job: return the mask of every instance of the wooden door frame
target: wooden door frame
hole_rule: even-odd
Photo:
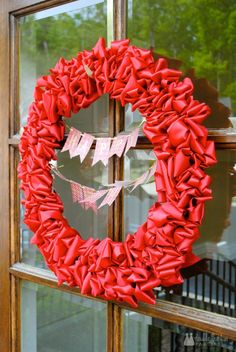
[[[38,10],[73,1],[51,0],[42,1],[34,0],[0,0],[0,41],[1,45],[0,64],[0,80],[2,88],[0,94],[0,136],[1,140],[0,149],[1,166],[0,171],[0,195],[0,248],[1,252],[0,263],[0,310],[1,314],[0,321],[0,351],[6,351],[16,352],[20,351],[20,322],[19,283],[21,279],[27,280],[78,295],[82,295],[77,288],[69,288],[66,284],[58,288],[56,278],[50,273],[19,262],[19,238],[16,238],[16,227],[19,221],[16,210],[18,205],[16,175],[16,164],[14,155],[17,151],[18,139],[14,137],[15,132],[14,121],[17,112],[15,110],[16,103],[14,98],[17,87],[16,65],[10,63],[15,62],[14,55],[16,51],[17,33],[15,26],[15,20],[18,16],[22,16]],[[155,306],[140,304],[135,310],[125,304],[107,303],[107,318],[108,326],[107,331],[108,339],[107,344],[109,352],[121,352],[120,337],[122,333],[121,309],[127,309],[145,315],[197,329],[229,338],[236,339],[236,319],[210,312],[165,301],[159,300]],[[126,37],[126,0],[113,0],[113,5],[110,9],[113,13],[114,39],[121,39]],[[116,116],[111,134],[119,132],[124,124],[124,111],[119,104],[110,105],[110,114]],[[120,227],[122,223],[122,198],[120,197],[116,203],[116,211],[120,214],[115,223],[113,231],[113,239],[122,241]],[[223,136],[211,137],[216,143],[218,148],[236,148],[236,137]],[[116,158],[115,178],[122,177],[123,172],[122,163]],[[138,148],[151,148],[146,139],[140,138]]]
[[[0,190],[1,194],[0,199],[0,248],[1,252],[0,265],[0,310],[1,314],[0,325],[0,351],[10,351],[10,280],[9,272],[10,260],[10,252],[9,229],[9,225],[7,219],[9,219],[9,148],[8,144],[9,128],[9,113],[8,109],[9,93],[9,46],[8,17],[6,16],[7,10],[7,1],[0,1],[0,42],[2,50],[0,56],[0,83],[1,87],[0,92],[0,156],[1,163],[0,170],[0,177],[1,181],[0,186]]]

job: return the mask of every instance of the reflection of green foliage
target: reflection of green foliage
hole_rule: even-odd
[[[222,97],[227,96],[231,97],[234,112],[236,112],[236,94],[235,90],[236,68],[236,0],[157,0],[146,0],[142,1],[132,0],[129,6],[128,36],[132,39],[132,44],[143,47],[153,47],[155,51],[162,55],[177,58],[183,62],[182,69],[186,70],[194,67],[196,77],[205,77],[219,90]],[[80,50],[91,48],[100,36],[106,37],[106,10],[104,4],[98,4],[80,10],[76,13],[66,13],[38,20],[32,15],[23,18],[21,25],[21,52],[24,59],[25,55],[36,63],[37,75],[44,74],[54,65],[60,56],[70,59]]]
[[[26,58],[32,60],[36,65],[37,75],[39,75],[47,73],[49,67],[53,67],[61,56],[70,59],[75,56],[80,50],[87,49],[91,49],[96,42],[99,36],[106,37],[106,10],[103,3],[98,5],[90,6],[76,13],[70,14],[66,13],[42,19],[36,20],[33,14],[24,18],[21,24],[21,51],[22,59]]]
[[[230,96],[233,104],[233,109],[236,113],[236,98],[235,83],[231,82],[236,79],[236,4],[235,0],[180,0],[176,1],[172,0],[146,0],[144,1],[132,0],[129,10],[129,36],[132,40],[133,44],[144,47],[153,47],[155,51],[162,55],[179,59],[183,62],[183,69],[195,67],[195,73],[197,77],[206,77],[220,92],[220,96]]]

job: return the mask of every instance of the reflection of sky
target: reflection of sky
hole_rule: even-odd
[[[53,16],[58,15],[64,13],[70,13],[74,11],[77,11],[83,8],[98,4],[104,2],[104,0],[80,0],[69,4],[62,5],[35,13],[35,20],[37,20]]]

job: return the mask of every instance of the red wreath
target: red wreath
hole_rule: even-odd
[[[199,236],[199,226],[203,218],[205,201],[211,199],[210,178],[203,170],[216,162],[213,142],[207,140],[208,130],[201,124],[209,114],[209,108],[204,104],[192,99],[193,85],[189,77],[180,82],[181,72],[168,68],[166,60],[161,58],[155,62],[150,51],[131,46],[128,39],[112,42],[111,47],[106,48],[104,39],[100,39],[91,51],[83,51],[70,61],[61,58],[49,75],[38,79],[34,94],[34,101],[29,109],[28,123],[24,130],[19,147],[22,159],[18,168],[21,188],[24,192],[25,222],[34,234],[31,242],[37,245],[49,268],[56,274],[59,284],[66,282],[71,286],[79,286],[83,294],[98,296],[108,300],[126,302],[135,307],[139,301],[155,304],[155,297],[152,289],[158,286],[170,286],[184,282],[179,270],[195,263],[200,259],[192,253],[192,245]],[[55,151],[64,137],[64,123],[61,116],[70,118],[71,114],[88,107],[102,95],[108,93],[111,99],[119,100],[123,106],[128,103],[132,104],[133,110],[138,109],[146,121],[143,127],[143,131],[153,145],[158,162],[155,178],[158,201],[148,211],[147,221],[139,227],[135,234],[128,234],[124,242],[115,242],[108,238],[102,240],[91,238],[84,240],[76,230],[70,227],[63,214],[63,204],[57,193],[52,188],[53,181],[49,161],[57,159]]]

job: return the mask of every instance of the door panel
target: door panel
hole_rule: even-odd
[[[90,49],[94,46],[99,36],[107,37],[107,1],[97,0],[86,1],[82,0],[36,12],[18,19],[19,43],[19,102],[18,107],[21,127],[27,123],[27,115],[29,106],[33,99],[33,92],[38,76],[49,74],[49,68],[53,68],[60,57],[70,60],[81,50]],[[106,326],[107,304],[81,297],[43,286],[39,284],[21,280],[21,352],[54,352],[75,351],[104,352],[106,348]],[[63,201],[65,209],[65,215],[72,226],[76,228],[84,238],[92,237],[105,238],[108,234],[108,211],[106,207],[99,210],[99,217],[91,210],[86,211],[79,205],[73,204],[71,193],[70,184],[54,175],[54,187]],[[78,157],[70,159],[68,152],[62,153],[58,149],[57,154],[58,158],[56,165],[62,174],[69,179],[90,187],[98,187],[102,184],[108,183],[108,169],[98,164],[91,168],[93,152],[92,150],[81,165]],[[107,136],[109,132],[109,100],[107,96],[103,96],[89,108],[73,115],[71,119],[65,121],[67,134],[71,125],[83,132]],[[23,222],[24,212],[24,207],[20,205],[21,262],[39,269],[47,269],[44,260],[36,246],[29,244],[33,234]]]

